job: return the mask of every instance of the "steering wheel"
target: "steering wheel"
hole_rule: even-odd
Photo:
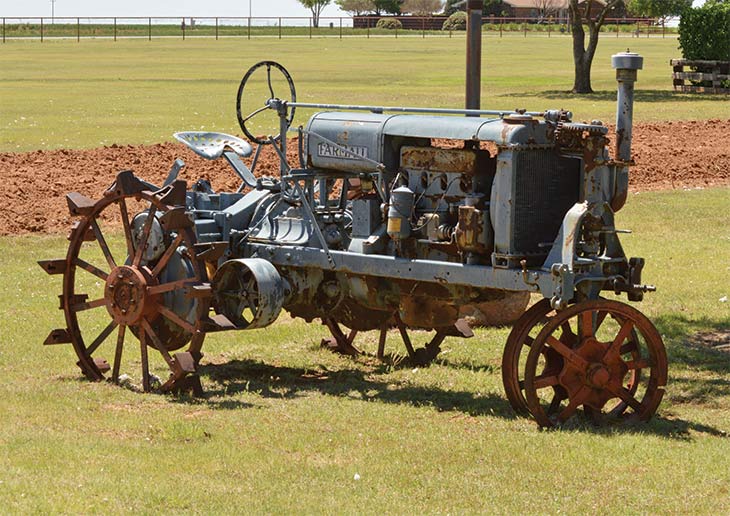
[[[260,113],[272,108],[269,103],[272,100],[283,100],[276,96],[272,82],[272,70],[277,71],[282,75],[288,85],[289,89],[290,102],[296,102],[296,93],[293,81],[287,70],[279,63],[272,61],[262,61],[252,66],[245,74],[242,79],[237,93],[236,106],[237,119],[242,130],[249,140],[261,144],[267,144],[273,142],[268,137],[262,138],[257,137],[247,128],[246,124]],[[268,87],[269,98],[264,102],[263,106],[254,110],[244,117],[241,112],[244,101],[244,92],[248,83],[249,83],[257,70],[265,68],[266,77],[266,84]],[[289,111],[286,121],[288,129],[293,120],[296,108],[292,107]],[[280,133],[273,138],[274,142],[278,141],[281,137]]]

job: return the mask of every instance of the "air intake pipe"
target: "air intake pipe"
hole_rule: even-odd
[[[643,69],[643,57],[638,54],[627,51],[612,56],[612,66],[616,71],[616,78],[618,83],[616,129],[616,137],[614,153],[614,158],[616,162],[616,184],[611,204],[613,211],[618,211],[625,203],[628,193],[629,171],[628,167],[632,161],[631,153],[634,93],[634,85],[637,80],[638,70]]]

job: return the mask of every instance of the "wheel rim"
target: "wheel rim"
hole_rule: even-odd
[[[174,217],[167,218],[172,236],[165,250],[153,263],[144,260],[154,222],[183,209],[165,204],[165,197],[173,190],[172,185],[155,192],[139,189],[127,193],[123,187],[108,190],[102,198],[87,209],[82,219],[74,225],[66,258],[61,306],[64,311],[71,343],[79,360],[77,364],[85,375],[92,380],[102,380],[109,376],[113,382],[119,381],[126,346],[130,332],[139,340],[143,390],[152,389],[148,346],[156,349],[173,374],[180,369],[179,358],[169,352],[181,348],[200,332],[198,313],[198,301],[192,301],[187,316],[182,317],[173,310],[180,295],[173,291],[201,282],[201,268],[196,257],[191,255],[196,240],[191,227],[175,227]],[[128,204],[147,204],[146,219],[140,234],[135,236],[130,223]],[[172,262],[184,261],[190,273],[181,281],[165,281],[166,274]],[[123,230],[122,239],[104,229],[104,222],[111,218],[121,219]],[[189,250],[188,259],[182,260],[176,254],[181,246]],[[104,350],[113,357],[111,364],[103,357]],[[119,176],[115,184],[124,183]],[[196,347],[202,342],[196,337]]]
[[[542,299],[527,310],[514,325],[506,341],[502,359],[502,376],[505,393],[513,409],[519,414],[526,415],[530,412],[524,394],[524,377],[525,363],[532,343],[542,328],[555,313],[548,299]]]
[[[525,396],[529,410],[541,426],[551,426],[565,422],[583,407],[587,414],[596,420],[604,420],[606,416],[647,420],[654,414],[663,396],[667,377],[667,356],[661,337],[651,322],[637,310],[620,302],[604,300],[595,300],[578,304],[559,312],[546,324],[532,344],[527,360],[525,374]]]

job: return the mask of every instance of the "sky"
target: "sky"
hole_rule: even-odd
[[[257,17],[278,16],[287,17],[310,16],[310,11],[294,0],[218,0],[206,3],[190,0],[129,0],[121,1],[99,0],[55,0],[54,8],[56,17],[73,17],[102,16],[115,17],[134,16],[157,17],[244,17],[249,15],[249,1],[252,16]],[[52,0],[0,0],[0,16],[8,17],[21,16],[51,16]],[[347,16],[334,4],[326,7],[321,16]],[[701,5],[706,0],[695,0],[695,5]]]
[[[204,2],[188,0],[127,0],[121,1],[99,0],[56,0],[54,10],[57,17],[73,17],[102,16],[115,17],[134,16],[157,17],[242,17],[249,16],[249,1],[251,5],[251,15],[255,17],[277,16],[288,17],[311,16],[311,12],[299,4],[298,0],[217,0],[213,2]],[[50,0],[0,0],[0,16],[6,17],[35,16],[51,16],[52,5]],[[348,16],[333,4],[326,7],[321,15],[325,16]]]

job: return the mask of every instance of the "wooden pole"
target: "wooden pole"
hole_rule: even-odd
[[[215,37],[217,41],[219,38],[219,19],[217,16],[215,19]]]

